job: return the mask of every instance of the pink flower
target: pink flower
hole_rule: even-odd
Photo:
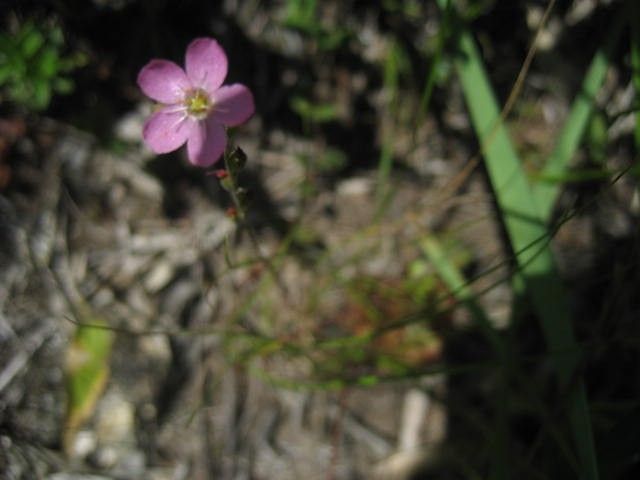
[[[186,51],[184,70],[171,61],[155,59],[143,67],[138,76],[138,86],[148,96],[164,105],[145,122],[143,133],[144,142],[157,154],[174,151],[187,142],[188,158],[192,164],[206,168],[215,163],[222,155],[227,144],[226,126],[230,127],[245,123],[255,111],[253,97],[249,89],[241,84],[222,85],[227,73],[228,62],[225,52],[215,40],[208,38],[198,38],[191,42]]]

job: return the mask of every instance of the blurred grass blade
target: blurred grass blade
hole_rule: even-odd
[[[575,377],[579,362],[579,355],[570,320],[571,316],[565,292],[556,270],[552,253],[546,241],[549,234],[539,215],[536,201],[517,155],[501,120],[499,108],[475,43],[470,33],[461,27],[455,37],[456,65],[473,126],[479,138],[487,170],[512,249],[515,253],[521,281],[538,315],[549,349],[564,353],[554,357],[561,387],[568,394],[568,409],[571,427],[581,466],[580,478],[597,480],[598,473],[587,400],[583,383],[579,376]],[[447,0],[437,0],[442,9]]]
[[[427,112],[438,75],[447,38],[449,37],[451,28],[451,11],[450,0],[447,0],[442,19],[438,30],[436,48],[432,60],[431,66],[424,85],[420,101],[419,117],[416,123],[416,128],[420,124]]]
[[[384,90],[387,96],[388,112],[392,119],[386,132],[384,132],[380,156],[378,162],[376,196],[376,213],[374,217],[378,218],[384,209],[391,193],[389,179],[393,165],[394,147],[396,134],[395,125],[398,116],[399,88],[401,75],[408,67],[408,60],[405,52],[399,42],[393,38],[389,46],[389,52],[383,66],[383,80]]]
[[[82,319],[88,324],[79,326],[67,351],[65,368],[67,395],[67,409],[63,439],[64,450],[68,453],[72,451],[75,435],[82,424],[90,417],[94,410],[97,402],[105,387],[109,374],[109,360],[113,338],[113,331],[98,326],[107,324],[89,315]]]
[[[424,238],[421,244],[422,250],[448,288],[456,299],[467,308],[485,334],[487,338],[491,343],[497,355],[501,358],[504,352],[502,343],[485,312],[475,301],[474,295],[460,271],[450,260],[440,243],[432,236]]]
[[[432,235],[424,239],[421,243],[422,250],[456,299],[467,308],[493,348],[495,354],[499,364],[505,369],[509,368],[509,364],[503,343],[483,309],[475,300],[474,295],[465,279],[457,267],[450,261],[448,256],[439,243]],[[494,457],[492,468],[492,473],[489,478],[495,479],[508,478],[509,464],[508,446],[509,442],[509,431],[507,417],[508,408],[506,406],[508,397],[506,392],[507,376],[501,375],[499,394],[494,397],[496,417]]]
[[[598,168],[592,168],[588,169],[581,169],[569,171],[557,176],[549,175],[536,175],[534,179],[552,184],[558,184],[581,183],[589,181],[606,181],[620,174],[620,172],[612,169]],[[640,173],[640,168],[630,168],[630,172],[635,173]]]
[[[596,96],[604,81],[609,65],[609,59],[613,50],[618,42],[625,23],[627,8],[621,8],[604,42],[604,46],[597,50],[584,79],[581,88],[572,105],[571,109],[558,138],[555,147],[540,174],[541,177],[557,178],[567,173],[571,160],[575,154],[586,131],[594,108]],[[542,180],[533,185],[533,192],[540,214],[540,218],[545,222],[549,221],[559,191],[562,185]],[[638,9],[637,1],[630,2]]]

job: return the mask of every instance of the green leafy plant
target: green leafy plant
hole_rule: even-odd
[[[86,62],[83,54],[63,55],[64,39],[61,29],[56,26],[51,27],[38,25],[32,21],[27,21],[18,28],[17,32],[0,34],[0,90],[9,100],[30,110],[45,110],[54,94],[70,94],[75,85],[68,74]]]

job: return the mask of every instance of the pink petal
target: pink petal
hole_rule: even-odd
[[[191,163],[197,166],[203,167],[207,167],[215,163],[222,155],[226,146],[227,140],[226,132],[222,124],[209,119],[207,122],[198,122],[198,127],[193,130],[188,140],[187,145],[188,157]]]
[[[207,38],[198,38],[191,42],[187,49],[185,62],[186,72],[194,87],[202,88],[212,94],[223,82],[227,74],[228,63],[226,53],[215,40]]]
[[[152,115],[146,122],[143,129],[143,137],[145,142],[151,150],[158,154],[170,152],[179,148],[184,144],[195,129],[196,125],[194,121],[184,115],[184,111],[176,111],[174,107],[166,107]]]
[[[222,123],[229,126],[235,126],[245,122],[252,116],[255,110],[253,95],[247,87],[241,84],[233,84],[231,85],[223,86],[216,90],[212,96],[213,104],[213,118]]]
[[[156,59],[151,61],[141,69],[138,75],[137,82],[142,91],[151,98],[159,102],[167,104],[178,103],[183,97],[185,91],[190,89],[191,85],[185,73],[179,66],[172,62],[165,60],[160,60]]]

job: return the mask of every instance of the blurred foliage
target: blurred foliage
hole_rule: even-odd
[[[602,112],[595,112],[595,114],[591,117],[586,134],[586,144],[593,162],[598,165],[605,165],[607,152],[609,126],[607,122],[606,115]]]
[[[457,10],[461,15],[464,20],[469,21],[473,20],[487,13],[498,2],[495,0],[450,0],[457,8]]]
[[[337,172],[346,167],[348,163],[348,157],[343,151],[337,148],[327,148],[323,153],[323,155],[318,158],[316,167],[319,172],[324,173],[328,173]]]
[[[319,124],[329,122],[334,120],[338,117],[338,113],[336,107],[330,104],[315,104],[307,99],[300,96],[296,96],[291,99],[290,104],[292,109],[301,117],[304,122],[308,122],[310,124]]]
[[[389,102],[391,110],[395,111],[397,107],[396,103],[399,94],[401,78],[410,76],[411,70],[411,65],[407,54],[399,41],[392,39],[389,46],[389,51],[385,58],[383,66],[383,78],[384,86],[389,95]]]
[[[80,53],[64,55],[64,38],[60,27],[40,25],[31,20],[22,24],[14,34],[0,33],[0,88],[9,100],[30,110],[43,110],[47,108],[54,94],[70,94],[74,88],[74,83],[68,74],[86,63],[86,57]]]
[[[383,9],[391,13],[401,14],[405,17],[412,19],[420,19],[423,12],[422,2],[415,0],[383,0],[381,4]]]
[[[89,314],[87,324],[79,326],[67,351],[66,360],[67,410],[63,442],[65,451],[71,451],[76,432],[86,420],[90,417],[94,410],[97,402],[105,388],[109,375],[109,362],[114,336],[113,332],[105,328],[105,322]]]
[[[321,378],[367,377],[371,379],[392,376],[404,376],[415,370],[438,362],[441,358],[443,344],[441,337],[433,327],[435,323],[448,322],[448,316],[435,308],[435,300],[442,292],[442,285],[437,279],[433,272],[425,271],[417,274],[409,281],[363,275],[356,277],[345,285],[349,298],[340,313],[330,321],[342,334],[323,343],[323,349],[317,352],[319,360],[316,364],[316,374]]]
[[[317,15],[318,5],[316,0],[288,0],[286,4],[283,26],[297,31],[316,41],[317,48],[322,51],[331,51],[339,48],[350,38],[351,34],[349,30],[338,26],[334,26],[330,28],[323,26]]]

